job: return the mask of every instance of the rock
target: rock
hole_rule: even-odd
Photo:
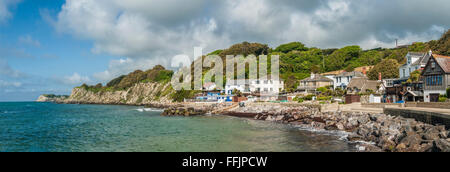
[[[351,142],[362,141],[364,141],[362,137],[359,135],[352,133],[353,134],[349,134],[347,137],[347,140]]]
[[[395,142],[391,141],[393,140],[385,139],[386,138],[382,139],[381,139],[378,145],[379,146],[383,149],[382,150],[389,152],[393,152],[395,150],[396,146]]]
[[[398,152],[405,152],[407,147],[404,143],[400,143],[402,144],[397,145],[396,150]]]
[[[435,147],[439,150],[437,151],[444,152],[450,152],[450,142],[446,141],[448,140],[440,139],[436,139],[435,141],[434,139],[434,143]]]
[[[317,122],[313,122],[311,123],[312,127],[313,127],[317,129],[321,129],[321,130],[325,129],[326,125],[323,123]]]
[[[320,117],[315,117],[314,116],[313,121],[321,123],[325,123],[327,122]]]
[[[285,116],[283,115],[279,115],[275,117],[275,121],[282,121]]]
[[[423,135],[423,139],[428,140],[434,140],[440,138],[439,135],[439,130],[437,130],[437,128],[432,127],[426,130],[425,131]]]
[[[420,145],[422,141],[421,136],[414,132],[408,132],[404,138],[400,141],[400,144],[404,144],[408,147],[410,147],[414,145]]]
[[[343,124],[339,122],[339,123],[336,124],[337,129],[343,131],[341,130],[345,130],[345,128]]]
[[[420,152],[435,152],[433,151],[434,147],[433,143],[428,143],[426,144],[422,144],[419,150],[417,151]]]
[[[365,124],[370,121],[370,119],[368,115],[364,115],[359,118],[357,120],[359,124]]]
[[[361,128],[359,128],[357,132],[357,134],[361,135],[363,138],[368,137],[370,133],[370,130],[366,129],[368,128],[363,127]]]
[[[447,139],[448,138],[447,135],[448,137],[448,132],[447,131],[443,131],[439,133],[439,137],[442,139]]]

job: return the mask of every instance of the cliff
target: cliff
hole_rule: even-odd
[[[155,82],[151,83],[138,83],[131,87],[127,89],[119,91],[94,91],[88,90],[82,87],[74,88],[70,97],[62,101],[59,101],[59,103],[82,104],[113,104],[136,105],[161,105],[168,104],[172,103],[172,98],[171,100],[170,95],[174,92],[170,84],[171,83],[158,83]]]
[[[64,95],[42,95],[35,101],[38,102],[58,102],[63,101],[69,97],[70,96]]]

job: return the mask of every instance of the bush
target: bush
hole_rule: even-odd
[[[450,88],[447,88],[446,93],[448,99],[450,99]]]
[[[439,98],[439,102],[446,102],[447,101],[447,97],[446,96],[442,96],[442,94]]]
[[[306,95],[308,96],[304,97],[304,100],[308,100],[309,101],[314,99],[312,98],[316,95]]]
[[[332,96],[321,96],[323,97],[319,97],[318,100],[321,101],[327,101],[332,100]]]

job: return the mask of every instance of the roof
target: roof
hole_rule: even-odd
[[[311,77],[301,80],[301,82],[333,82],[333,80],[318,74],[315,74],[311,75]]]
[[[421,65],[425,66],[428,62],[431,56],[431,54],[430,53],[422,52],[410,52],[408,53],[412,56],[416,56],[415,57],[420,59],[411,64],[413,65]]]
[[[450,57],[448,56],[446,56],[434,54],[432,56],[434,57],[439,65],[444,71],[446,73],[450,73]]]
[[[336,76],[339,77],[345,77],[349,76],[356,77],[365,77],[365,75],[363,73],[355,71],[351,72],[345,72],[338,75]]]
[[[409,94],[410,94],[416,97],[423,97],[424,95],[425,94],[421,91],[408,91],[403,95],[405,96]]]
[[[369,89],[373,91],[376,91],[380,88],[376,88],[379,87],[381,84],[381,82],[372,80],[367,80],[369,79],[364,77],[362,78],[353,78],[350,83],[349,83],[347,87],[351,89],[356,88],[360,90],[362,91],[360,92],[365,92]]]

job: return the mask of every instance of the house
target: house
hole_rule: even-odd
[[[208,83],[204,83],[203,88],[204,91],[212,91],[216,89],[217,87],[215,83],[213,82],[206,82]]]
[[[424,97],[425,102],[438,102],[440,95],[446,95],[446,89],[450,87],[450,57],[440,55],[432,54],[427,64],[422,72],[423,83]]]
[[[372,93],[379,94],[383,93],[384,89],[382,85],[382,82],[380,81],[369,80],[367,77],[360,77],[358,78],[353,78],[347,87],[347,94],[351,94],[368,93]]]
[[[335,89],[338,88],[339,88],[343,90],[347,89],[348,84],[352,81],[353,78],[362,78],[366,76],[363,73],[355,71],[352,72],[345,72],[335,76],[334,79],[334,84],[333,84]]]
[[[300,84],[297,89],[299,91],[307,93],[315,93],[315,91],[319,88],[328,86],[332,86],[334,83],[334,81],[332,79],[325,77],[321,75],[312,73],[310,77],[302,80],[301,79]]]
[[[335,76],[339,75],[347,71],[343,70],[337,70],[339,71],[335,71],[324,73],[321,74],[321,75],[331,79],[334,80],[335,78]],[[375,67],[373,66],[361,66],[363,67],[358,67],[353,70],[356,72],[360,72],[364,74],[364,75],[373,68]]]
[[[225,93],[229,95],[232,94],[235,89],[245,94],[257,93],[264,94],[277,94],[282,91],[284,90],[284,82],[280,80],[264,79],[255,79],[251,80],[245,79],[242,79],[238,80],[228,80],[226,85],[225,88]]]
[[[409,78],[411,73],[417,70],[421,69],[425,67],[432,54],[432,53],[430,50],[428,53],[424,52],[408,52],[408,53],[405,57],[407,62],[399,68],[400,79],[404,80]]]

